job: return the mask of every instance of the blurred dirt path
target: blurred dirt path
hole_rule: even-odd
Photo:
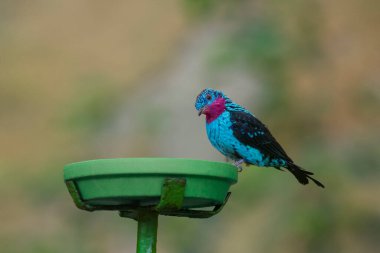
[[[253,98],[251,94],[257,94],[258,89],[253,80],[251,75],[238,66],[223,69],[211,68],[210,63],[210,56],[228,30],[228,26],[217,22],[211,22],[190,32],[173,56],[170,62],[148,80],[135,86],[139,88],[132,94],[125,94],[125,102],[118,111],[115,117],[95,142],[96,152],[103,157],[157,156],[170,157],[184,157],[204,159],[224,160],[224,158],[215,151],[208,142],[205,131],[204,118],[199,118],[194,107],[195,98],[203,88],[210,87],[224,90],[229,97],[243,103]]]

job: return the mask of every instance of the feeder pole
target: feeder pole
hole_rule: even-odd
[[[137,240],[137,244],[136,253],[156,253],[157,232],[158,222],[158,213],[154,211],[140,211],[137,218],[138,225]]]

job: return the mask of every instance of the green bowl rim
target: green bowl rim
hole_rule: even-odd
[[[144,158],[136,157],[138,158],[111,158],[90,160],[72,163],[64,166],[64,180],[66,181],[89,177],[110,176],[133,175],[145,175],[143,176],[153,175],[171,177],[169,176],[178,177],[194,176],[205,177],[216,177],[236,183],[238,175],[236,167],[229,163],[183,158],[144,157]]]

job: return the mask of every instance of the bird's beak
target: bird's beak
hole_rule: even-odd
[[[200,116],[205,113],[205,111],[207,108],[207,106],[205,106],[198,111],[198,116]]]

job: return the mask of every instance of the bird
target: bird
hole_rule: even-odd
[[[214,147],[228,159],[233,161],[239,172],[242,171],[242,164],[259,166],[260,167],[272,167],[282,171],[287,170],[294,175],[298,182],[304,185],[308,184],[310,179],[318,186],[324,188],[323,184],[311,176],[315,174],[302,168],[293,162],[265,125],[249,111],[242,106],[234,102],[221,91],[209,88],[205,88],[196,98],[195,107],[198,112],[198,116],[205,115],[206,121],[206,130],[208,138],[212,145]]]

